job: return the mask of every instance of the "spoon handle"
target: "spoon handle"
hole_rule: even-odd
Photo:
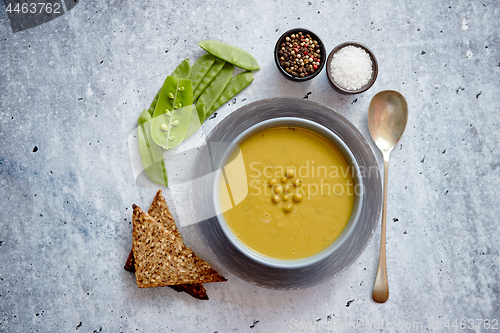
[[[383,194],[383,202],[382,219],[381,228],[380,247],[378,267],[374,285],[372,297],[376,302],[381,303],[386,302],[389,296],[389,290],[387,273],[386,256],[386,220],[387,198],[388,171],[389,163],[389,153],[384,153],[384,171]]]

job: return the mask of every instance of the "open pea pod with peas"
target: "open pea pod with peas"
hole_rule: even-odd
[[[180,63],[170,76],[173,76],[179,78],[185,79],[189,79],[191,75],[192,69],[189,59],[190,58],[186,58],[185,60]],[[161,87],[160,89],[155,97],[148,110],[152,117],[161,91]]]
[[[191,117],[193,98],[191,80],[187,79],[180,79],[173,76],[168,76],[161,90],[151,123],[151,138],[155,143],[165,149],[173,148],[182,142],[186,136],[187,131]]]
[[[163,157],[163,151],[162,147],[154,142],[151,135],[152,117],[158,103],[163,86],[162,86],[155,97],[149,108],[144,110],[140,115],[137,123],[138,127],[138,139],[139,149],[143,166],[149,178],[156,183],[168,187],[168,176],[167,171]],[[171,76],[188,79],[191,73],[191,67],[189,59],[185,59],[174,71]],[[176,119],[172,119],[171,122],[174,123]],[[182,136],[178,136],[179,140]],[[174,141],[169,144],[174,144]]]

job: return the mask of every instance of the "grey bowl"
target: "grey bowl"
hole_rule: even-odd
[[[326,49],[324,44],[318,36],[311,31],[306,29],[300,28],[296,28],[287,31],[279,38],[275,46],[274,53],[274,57],[275,63],[280,73],[287,79],[291,81],[298,82],[302,82],[307,81],[317,76],[322,70],[325,64],[326,60]],[[300,32],[304,34],[309,34],[313,39],[317,41],[321,51],[321,59],[320,64],[313,74],[308,75],[304,77],[298,77],[294,76],[289,73],[281,66],[278,53],[281,47],[281,45],[287,37]]]
[[[268,128],[283,126],[289,126],[305,128],[321,135],[335,145],[341,152],[350,168],[353,170],[353,177],[354,187],[361,190],[363,186],[362,180],[360,176],[360,170],[355,158],[345,143],[336,135],[325,127],[315,122],[305,119],[293,117],[280,117],[266,120],[252,126],[239,135],[226,150],[222,156],[218,171],[215,176],[212,198],[217,219],[227,239],[242,253],[249,258],[266,266],[277,268],[292,269],[309,266],[329,256],[334,252],[346,241],[358,222],[361,210],[363,196],[355,192],[355,199],[352,214],[347,224],[342,233],[329,247],[315,255],[305,258],[294,260],[284,260],[272,258],[262,255],[249,247],[238,239],[230,229],[222,213],[219,196],[222,173],[220,168],[228,163],[230,157],[238,146],[248,138],[254,134]],[[246,170],[242,170],[243,176]]]
[[[377,78],[378,74],[378,63],[376,58],[373,52],[366,46],[360,43],[354,42],[346,42],[336,46],[330,53],[326,61],[327,65],[326,71],[327,73],[327,77],[333,89],[342,94],[347,95],[352,95],[362,93],[368,90],[375,82]],[[372,68],[373,72],[371,77],[369,81],[364,86],[359,89],[355,90],[349,90],[344,88],[337,84],[331,72],[332,60],[334,55],[339,51],[346,46],[352,46],[360,48],[367,52],[372,62]]]
[[[266,288],[286,290],[307,288],[325,282],[351,265],[361,254],[368,244],[378,223],[381,209],[382,190],[380,176],[376,160],[369,146],[359,131],[346,119],[328,107],[314,102],[291,98],[271,98],[249,104],[232,113],[217,125],[207,138],[207,145],[201,148],[196,158],[193,169],[193,179],[200,179],[192,189],[193,202],[197,204],[193,211],[202,212],[202,216],[214,216],[197,224],[197,228],[202,239],[210,249],[216,260],[233,274],[250,283]],[[282,123],[287,122],[312,123],[315,128],[323,128],[344,143],[339,148],[345,147],[344,155],[350,154],[359,171],[359,180],[363,185],[363,192],[357,200],[359,208],[339,238],[330,247],[313,258],[285,263],[266,260],[256,257],[238,245],[225,228],[223,218],[217,214],[214,198],[217,177],[203,177],[215,173],[225,164],[228,154],[240,140],[258,124]]]

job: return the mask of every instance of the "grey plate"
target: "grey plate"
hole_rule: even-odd
[[[351,265],[361,254],[368,244],[377,226],[381,210],[382,190],[380,175],[375,157],[369,146],[359,131],[345,118],[330,108],[314,102],[291,98],[272,98],[255,102],[242,107],[221,121],[213,130],[207,138],[207,145],[201,148],[196,158],[193,169],[193,179],[206,179],[206,181],[197,181],[192,189],[192,194],[195,212],[203,212],[203,216],[215,216],[197,224],[198,231],[218,262],[235,275],[248,282],[262,287],[285,290],[300,289],[314,286],[330,279]],[[348,146],[355,158],[359,167],[364,187],[361,212],[358,220],[353,229],[339,247],[327,257],[308,266],[295,268],[285,268],[271,267],[255,261],[239,251],[225,235],[215,215],[213,199],[214,177],[202,177],[217,170],[221,164],[224,153],[228,147],[240,134],[252,126],[269,119],[282,117],[295,117],[309,120],[322,125],[334,133]]]

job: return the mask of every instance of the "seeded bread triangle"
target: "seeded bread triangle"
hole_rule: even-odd
[[[209,298],[206,290],[200,282],[196,284],[183,284],[171,286],[167,286],[179,292],[184,292],[200,300],[208,300]],[[163,212],[168,216],[173,218],[169,210],[161,190],[159,190],[156,195],[152,203],[148,212],[152,217],[156,220],[160,219],[162,215],[161,212]],[[133,249],[131,249],[124,268],[126,270],[135,273],[135,262],[133,254]]]
[[[183,284],[167,286],[179,292],[184,292],[200,300],[208,300],[209,298],[206,290],[200,282],[195,284]],[[133,250],[131,250],[128,257],[127,261],[124,267],[129,272],[135,273],[135,263],[133,255]]]
[[[165,200],[160,189],[158,191],[148,211],[149,215],[156,220],[163,220],[162,217],[164,214],[173,219]],[[135,263],[133,253],[133,249],[131,249],[125,265],[124,269],[131,272],[135,272]]]
[[[133,204],[133,252],[137,285],[141,288],[187,284],[194,284],[227,281],[207,263],[198,257],[190,248],[186,247],[174,221],[166,206],[163,196],[159,194],[155,201],[158,197],[157,210],[152,210],[152,214],[159,214],[160,218],[156,222],[148,213],[144,212],[137,206]]]

